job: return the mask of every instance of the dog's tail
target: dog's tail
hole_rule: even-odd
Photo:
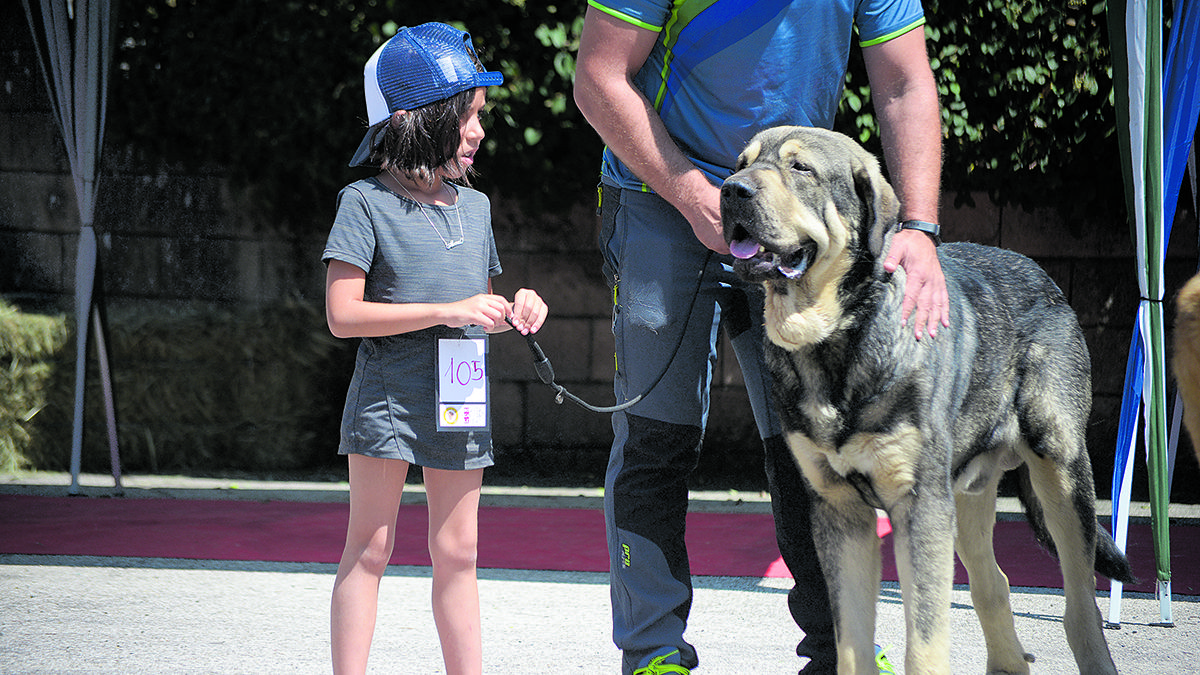
[[[1137,583],[1128,559],[1118,548],[1109,532],[1096,521],[1095,526],[1096,549],[1095,554],[1095,571],[1110,579],[1129,584]],[[1018,496],[1023,506],[1027,520],[1039,544],[1057,558],[1056,547],[1045,523],[1044,513],[1031,484],[1028,467],[1022,464],[1016,471],[1018,487]]]
[[[1096,529],[1097,533],[1096,544],[1095,570],[1110,579],[1128,584],[1135,584],[1138,580],[1133,574],[1132,568],[1128,559],[1118,548],[1109,532],[1098,524]]]

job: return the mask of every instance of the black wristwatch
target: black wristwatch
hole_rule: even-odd
[[[936,246],[941,245],[940,230],[939,224],[918,220],[907,220],[900,223],[900,228],[920,231],[928,235]]]

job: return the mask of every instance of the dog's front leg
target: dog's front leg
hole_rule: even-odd
[[[954,568],[953,538],[955,530],[955,516],[953,497],[939,485],[922,484],[918,490],[897,502],[889,512],[893,529],[895,560],[902,592],[906,626],[906,647],[905,672],[910,675],[949,674],[949,617]]]
[[[867,506],[853,489],[843,485],[842,493],[832,495],[837,501],[832,503],[822,496],[815,496],[812,521],[815,543],[828,586],[836,636],[839,675],[860,675],[878,673],[874,658],[874,628],[881,573],[880,544],[876,532],[876,515],[873,509]]]

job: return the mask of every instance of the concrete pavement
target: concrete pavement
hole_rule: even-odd
[[[328,608],[334,565],[135,558],[0,555],[0,672],[14,674],[205,673],[209,674],[328,673]],[[539,672],[616,673],[619,657],[610,640],[608,582],[605,574],[483,569],[479,572],[484,631],[484,671],[501,675]],[[696,593],[688,636],[701,652],[699,674],[794,673],[800,665],[792,651],[800,635],[785,611],[788,580],[739,577],[695,577]],[[1174,628],[1159,626],[1159,601],[1147,595],[1124,594],[1121,627],[1104,631],[1121,672],[1135,674],[1200,673],[1200,596],[1173,597]],[[370,673],[444,673],[429,605],[429,569],[397,566],[383,580]],[[345,484],[126,476],[125,497],[345,500]],[[1017,630],[1027,650],[1036,654],[1033,672],[1054,674],[1076,672],[1060,625],[1063,601],[1060,590],[1018,588],[1012,593]],[[952,610],[952,672],[984,672],[981,635],[966,587],[955,587]],[[488,487],[483,502],[508,505],[593,507],[601,494],[594,488],[532,489]],[[893,663],[903,672],[903,613],[897,585],[884,584],[878,605],[877,642],[890,648]],[[69,481],[61,473],[0,477],[0,494],[64,494]],[[737,510],[770,509],[762,494],[696,493],[694,508]],[[95,496],[112,494],[112,478],[84,476],[83,493]],[[1194,518],[1194,507],[1179,507],[1172,517]],[[407,500],[424,498],[419,486],[409,486]],[[1100,610],[1107,615],[1108,597],[1099,597]]]

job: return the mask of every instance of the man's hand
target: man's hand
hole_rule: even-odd
[[[920,340],[926,330],[931,338],[935,337],[940,326],[949,327],[948,296],[943,273],[932,240],[923,232],[912,230],[901,230],[894,235],[888,255],[884,263],[884,270],[891,272],[902,266],[906,274],[906,287],[902,307],[902,325],[908,325],[908,317],[913,314],[915,338]]]
[[[719,254],[729,254],[729,248],[724,239],[720,210],[720,187],[711,184],[700,172],[695,171],[699,177],[693,198],[689,200],[675,205],[687,219],[697,239],[706,247]]]

